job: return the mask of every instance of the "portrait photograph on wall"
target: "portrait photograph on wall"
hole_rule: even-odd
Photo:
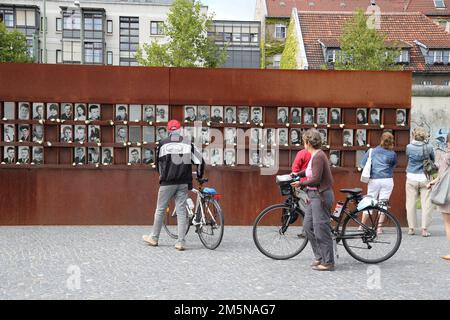
[[[129,120],[133,122],[137,122],[142,120],[142,116],[141,112],[142,110],[142,106],[139,104],[131,104],[129,107]]]
[[[317,124],[320,125],[324,125],[328,124],[328,109],[326,108],[318,108],[317,111]]]
[[[241,124],[246,124],[250,121],[249,114],[249,107],[245,106],[239,106],[237,109],[237,114],[238,122]]]
[[[18,119],[23,120],[30,120],[30,112],[31,114],[30,107],[30,103],[26,102],[19,102],[19,108],[18,115]]]
[[[34,146],[32,149],[32,160],[36,165],[40,165],[44,164],[44,148],[39,146]]]
[[[155,159],[154,158],[154,149],[149,148],[145,148],[143,149],[142,162],[144,164],[153,164]]]
[[[139,126],[130,126],[129,129],[129,141],[132,143],[138,143],[142,142],[141,131],[141,127]]]
[[[376,125],[381,123],[380,120],[380,109],[370,109],[369,114],[369,124]]]
[[[4,146],[3,151],[3,162],[7,164],[15,164],[16,162],[16,151],[14,146]]]
[[[62,142],[69,143],[73,141],[73,135],[72,126],[70,125],[61,125],[60,132],[61,139],[59,140]]]
[[[210,149],[210,164],[213,165],[222,165],[223,163],[223,149],[219,148],[214,148]]]
[[[210,121],[210,107],[208,106],[198,106],[198,111],[197,120],[200,121],[205,122]]]
[[[42,142],[44,139],[44,126],[39,124],[35,125],[32,125],[32,130],[33,130],[32,134],[32,138],[33,142]]]
[[[272,149],[273,150],[265,150],[263,153],[262,160],[262,164],[266,167],[273,167],[275,166],[276,152],[276,151]]]
[[[168,105],[157,105],[156,108],[156,122],[168,122],[169,116],[169,109]]]
[[[268,129],[263,129],[263,144],[269,146],[277,145],[276,144],[276,129],[274,128],[266,128]]]
[[[366,146],[367,144],[367,133],[366,129],[357,129],[356,132],[356,146]]]
[[[11,124],[4,124],[3,127],[3,140],[6,142],[14,142],[16,137],[15,132],[15,125]]]
[[[288,110],[288,108],[286,107],[278,107],[277,110],[277,123],[280,124],[285,124],[289,123]]]
[[[224,134],[225,144],[228,145],[233,145],[237,143],[237,141],[236,128],[231,128],[224,128]]]
[[[263,116],[263,109],[260,107],[252,107],[251,110],[251,121],[254,125],[258,125],[264,121]]]
[[[288,145],[288,129],[286,128],[279,128],[278,130],[277,128],[278,136],[278,144],[281,145]]]
[[[141,164],[141,148],[133,147],[134,148],[129,148],[128,161],[131,164]]]
[[[307,125],[313,125],[314,123],[314,108],[304,108],[303,111],[303,123]]]
[[[110,147],[102,147],[102,164],[111,165],[114,163],[114,148]]]
[[[330,124],[337,125],[337,124],[341,124],[341,109],[339,108],[332,108],[330,111]]]
[[[44,114],[44,110],[45,108],[44,103],[33,103],[33,120],[43,120],[45,119]]]
[[[297,107],[293,107],[292,109],[291,107],[291,123],[294,124],[301,124],[302,122],[302,109]]]
[[[222,123],[223,121],[223,107],[221,106],[212,106],[211,109],[211,122],[216,123]]]
[[[357,124],[363,125],[368,123],[367,114],[367,109],[363,108],[358,108],[356,112],[356,118]]]
[[[82,125],[75,125],[74,128],[74,141],[77,142],[86,142],[87,138],[86,130],[86,126]]]
[[[101,120],[101,108],[99,104],[89,104],[88,108],[89,112],[88,120],[94,120],[92,121]]]
[[[84,147],[75,147],[74,150],[74,157],[73,159],[75,164],[86,164],[86,152]]]
[[[119,125],[117,126],[115,126],[115,142],[118,143],[124,143],[128,142],[128,128],[127,126]]]
[[[185,106],[184,107],[184,121],[187,122],[193,122],[197,120],[197,106],[189,105]]]
[[[234,166],[236,162],[236,152],[234,148],[226,148],[224,151],[224,164],[228,166]]]
[[[26,124],[20,124],[18,127],[18,141],[22,142],[26,142],[31,140],[31,134],[30,125]]]
[[[15,119],[15,102],[4,102],[3,105],[3,118],[5,118],[7,120],[11,120]]]
[[[323,145],[327,145],[328,143],[328,133],[326,129],[318,129],[318,131],[321,137],[322,143]]]
[[[89,147],[88,150],[88,164],[99,164],[100,162],[100,148],[98,147]]]
[[[344,130],[343,131],[343,145],[349,147],[353,146],[353,130],[351,129],[346,129]]]
[[[234,106],[226,106],[225,109],[224,122],[229,124],[236,123],[236,107]]]
[[[75,115],[74,120],[77,121],[83,121],[87,119],[87,108],[86,104],[80,103],[76,103],[75,108]]]
[[[396,125],[399,126],[405,126],[407,123],[407,113],[406,109],[397,109],[396,112]]]
[[[57,120],[59,117],[59,104],[55,103],[47,103],[47,120]]]
[[[73,120],[73,105],[70,103],[62,103],[61,106],[61,110],[60,112],[61,116],[61,120]]]
[[[115,120],[118,121],[127,121],[128,119],[128,105],[124,104],[116,104],[115,107]]]
[[[200,152],[202,152],[202,157],[205,162],[206,165],[210,165],[211,164],[210,161],[210,150],[208,149],[204,149]]]
[[[144,126],[143,129],[143,143],[154,143],[155,141],[155,128],[152,126]]]
[[[143,105],[143,121],[152,122],[156,121],[155,120],[155,105]]]
[[[211,141],[210,133],[210,129],[208,128],[202,127],[201,130],[201,144],[206,145],[204,144],[209,144]]]
[[[18,149],[18,162],[22,164],[28,164],[31,162],[30,157],[30,150],[28,146],[19,146]]]
[[[98,125],[89,125],[88,128],[88,136],[89,142],[100,142],[101,140],[101,127]]]
[[[250,137],[250,145],[255,146],[262,144],[263,140],[262,141],[263,130],[259,128],[251,128]]]
[[[291,145],[300,146],[302,142],[301,134],[301,130],[296,128],[292,128],[290,132],[290,143]]]
[[[159,126],[157,127],[156,128],[156,141],[159,141],[164,139],[168,137],[168,135],[167,128],[164,126]]]
[[[259,166],[260,164],[260,155],[258,151],[256,150],[249,150],[249,165],[254,166]]]
[[[194,127],[186,126],[182,128],[182,135],[186,141],[190,143],[194,143],[195,141],[196,136],[195,133],[195,129]]]
[[[341,152],[337,150],[332,150],[331,149],[329,158],[330,160],[330,165],[333,167],[340,167],[341,165]]]

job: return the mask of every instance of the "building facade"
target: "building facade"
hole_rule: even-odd
[[[166,20],[173,0],[85,0],[81,1],[65,0],[46,0],[44,9],[44,0],[0,0],[0,14],[8,29],[16,28],[26,34],[30,49],[36,62],[47,63],[64,63],[136,66],[135,54],[139,46],[154,41],[161,42],[168,41],[162,31],[162,24]],[[202,11],[207,13],[207,7],[203,6]]]

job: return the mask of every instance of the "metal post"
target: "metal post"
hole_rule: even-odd
[[[43,61],[46,65],[47,61],[47,43],[46,34],[47,30],[46,26],[47,22],[46,9],[46,0],[43,0],[43,21],[42,25],[43,39]]]

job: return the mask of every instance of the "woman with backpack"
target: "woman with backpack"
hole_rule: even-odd
[[[414,235],[417,224],[416,207],[419,194],[421,198],[422,216],[422,237],[429,237],[431,234],[427,231],[431,223],[432,213],[432,206],[430,198],[430,189],[426,187],[431,182],[431,177],[427,176],[424,170],[424,161],[435,161],[435,156],[433,147],[427,143],[428,133],[423,127],[418,127],[412,130],[412,142],[406,146],[406,154],[408,162],[406,172],[407,172],[406,189],[406,202],[407,220],[409,228],[408,235]]]

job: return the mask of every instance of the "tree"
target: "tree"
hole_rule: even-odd
[[[28,52],[27,41],[25,35],[16,30],[10,31],[9,32],[3,22],[0,22],[0,62],[16,62],[21,63],[32,62],[32,58],[30,57]]]
[[[386,36],[380,32],[375,28],[369,28],[367,22],[367,18],[363,10],[357,10],[352,19],[347,22],[343,28],[343,32],[340,38],[340,43],[341,49],[336,58],[335,69],[340,70],[400,70],[404,67],[395,63],[395,59],[400,55],[401,51],[397,43],[394,42],[387,46]]]
[[[212,17],[205,14],[201,13],[201,5],[199,1],[185,0],[175,0],[169,12],[167,22],[164,22],[163,27],[164,34],[169,38],[168,42],[160,44],[153,40],[150,44],[144,44],[142,48],[139,48],[136,54],[136,59],[139,64],[146,66],[192,67],[218,67],[224,64],[226,60],[226,50],[217,46],[212,39],[207,36],[207,32],[212,23]]]

